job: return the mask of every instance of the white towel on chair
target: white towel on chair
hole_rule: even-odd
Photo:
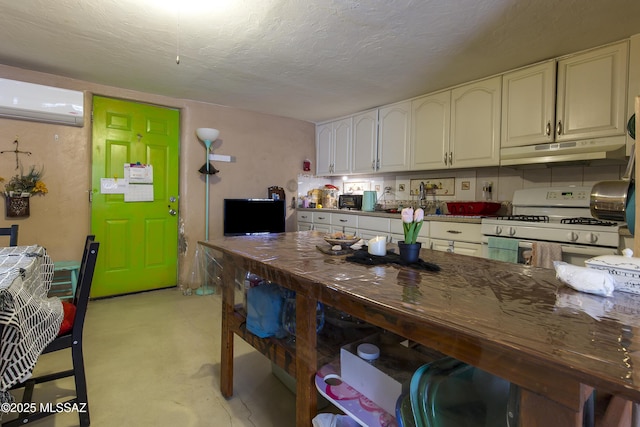
[[[562,261],[562,249],[560,244],[548,242],[532,242],[532,254],[531,265],[534,266],[546,268],[554,268],[553,261]]]

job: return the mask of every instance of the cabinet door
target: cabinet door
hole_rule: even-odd
[[[624,42],[582,53],[558,61],[556,140],[560,141],[587,138],[620,135],[625,135],[626,87],[627,82],[628,42]]]
[[[353,173],[371,173],[376,171],[378,128],[378,110],[374,109],[354,116],[353,119],[352,152],[352,167],[351,169]]]
[[[532,145],[554,141],[555,106],[556,62],[553,60],[515,71],[503,75],[502,90],[502,116],[501,147],[510,147]]]
[[[431,249],[446,252],[453,252],[453,253],[471,256],[481,257],[481,244],[479,244],[464,242],[449,240],[431,239]]]
[[[333,162],[334,166],[332,170],[332,174],[347,174],[351,172],[352,129],[352,118],[350,117],[345,119],[339,120],[333,123],[334,145],[334,149]]]
[[[333,143],[333,123],[326,123],[324,124],[317,125],[316,130],[316,174],[321,176],[330,174],[332,169],[333,157],[332,147]]]
[[[459,168],[466,167],[497,166],[499,162],[501,107],[501,76],[491,78],[459,87],[452,90],[451,103],[452,101],[450,149],[449,167]]]
[[[446,167],[445,162],[449,152],[449,142],[451,107],[451,91],[440,93],[419,98],[412,101],[411,134],[411,170],[418,170],[441,169]]]
[[[297,230],[300,231],[308,231],[312,230],[313,226],[313,224],[312,223],[298,222],[297,226]]]
[[[398,171],[407,170],[409,165],[410,122],[411,114],[411,101],[407,101],[387,106],[379,109],[378,172]]]

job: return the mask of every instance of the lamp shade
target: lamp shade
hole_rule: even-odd
[[[211,141],[211,142],[215,141],[218,137],[220,133],[220,131],[216,129],[212,128],[199,128],[196,130],[196,134],[199,139],[203,141]]]

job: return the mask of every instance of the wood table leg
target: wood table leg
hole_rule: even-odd
[[[596,427],[630,427],[632,423],[632,402],[621,397],[617,396],[613,396],[608,405],[603,418],[596,423]]]
[[[575,390],[576,394],[576,403],[575,408],[568,407],[554,401],[544,396],[522,389],[521,390],[519,418],[519,427],[583,427],[583,411],[584,403],[593,392],[593,388],[584,385],[576,384]]]
[[[312,426],[312,420],[315,416],[317,412],[317,395],[314,382],[314,379],[317,368],[317,358],[316,347],[317,343],[316,324],[316,312],[317,300],[308,296],[297,292],[296,299],[296,413],[296,426]]]
[[[229,399],[233,394],[233,364],[234,342],[234,334],[230,327],[230,319],[234,312],[234,293],[236,266],[232,258],[228,255],[224,255],[223,260],[222,285],[222,309],[221,340],[220,389],[223,396]]]

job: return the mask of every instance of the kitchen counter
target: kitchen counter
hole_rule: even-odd
[[[328,213],[337,213],[350,215],[367,216],[389,218],[401,218],[400,212],[396,213],[390,213],[382,211],[376,211],[372,212],[356,210],[338,209],[326,209],[304,208],[296,208],[297,211],[321,212]],[[446,215],[438,215],[432,214],[430,215],[425,215],[425,220],[428,221],[453,222],[462,223],[471,223],[480,224],[482,219],[481,217],[477,216]]]
[[[636,364],[640,342],[640,300],[638,295],[619,293],[608,299],[572,291],[558,281],[553,270],[423,249],[420,258],[442,267],[440,272],[422,271],[390,264],[371,267],[347,262],[344,256],[327,256],[315,248],[323,244],[322,233],[310,231],[257,236],[227,237],[199,243],[213,250],[222,266],[222,300],[221,391],[226,398],[233,395],[234,334],[238,335],[296,378],[296,425],[310,425],[317,411],[317,397],[313,380],[320,360],[317,352],[320,344],[315,330],[317,301],[420,344],[478,367],[520,386],[520,427],[554,426],[581,427],[585,399],[597,388],[599,392],[608,393],[630,414],[632,401],[640,401],[640,363]],[[296,292],[296,342],[292,349],[279,340],[258,338],[246,331],[244,318],[235,305],[235,279],[241,271],[249,271]]]

